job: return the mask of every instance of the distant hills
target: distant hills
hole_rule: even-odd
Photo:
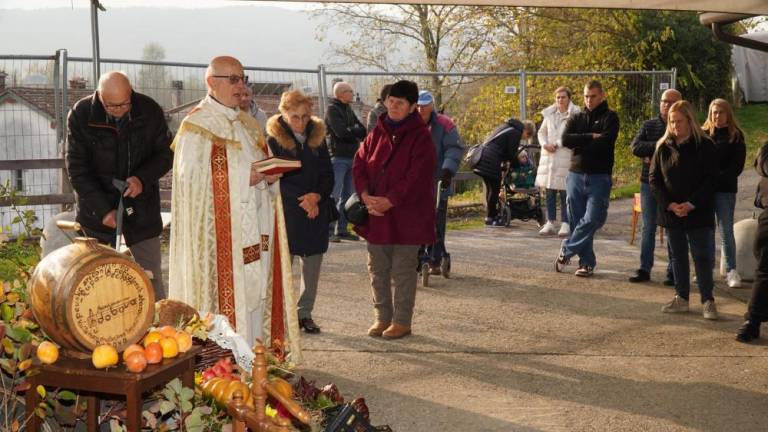
[[[328,63],[328,42],[344,43],[343,34],[331,34],[326,42],[315,41],[315,28],[320,23],[306,12],[259,5],[200,9],[142,8],[111,8],[99,15],[101,55],[105,58],[140,59],[145,45],[155,41],[165,49],[167,61],[206,63],[214,56],[224,54],[236,56],[249,66],[305,68],[315,68],[321,63]],[[51,55],[59,48],[67,48],[70,56],[91,57],[90,9],[53,8],[54,9],[22,10],[0,9],[0,54],[22,54]]]

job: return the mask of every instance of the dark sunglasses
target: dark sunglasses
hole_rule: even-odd
[[[212,75],[212,77],[217,78],[224,78],[228,79],[229,83],[233,85],[235,85],[242,81],[244,85],[248,85],[249,78],[246,74],[241,76],[232,74],[234,75]]]

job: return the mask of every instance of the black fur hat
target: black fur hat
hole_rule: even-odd
[[[389,96],[402,98],[407,100],[411,104],[417,103],[418,98],[418,93],[419,91],[418,86],[415,82],[407,80],[401,80],[393,84],[389,92]]]

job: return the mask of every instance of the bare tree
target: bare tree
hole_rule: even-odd
[[[378,69],[383,71],[404,70],[425,70],[431,72],[463,72],[475,70],[484,55],[491,49],[494,33],[487,24],[488,17],[480,8],[452,5],[396,5],[330,4],[313,12],[315,16],[326,19],[320,29],[319,40],[330,30],[337,30],[340,26],[350,38],[350,42],[344,45],[331,45],[334,56],[344,64],[352,63],[356,67]],[[448,103],[456,94],[461,83],[444,76],[432,76],[427,86],[433,91],[438,108]],[[447,89],[450,95],[442,94]]]

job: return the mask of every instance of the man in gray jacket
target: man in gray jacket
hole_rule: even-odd
[[[426,252],[430,259],[430,274],[440,274],[440,267],[443,257],[447,256],[445,245],[445,240],[448,198],[452,191],[450,187],[452,179],[458,170],[464,151],[464,147],[460,139],[457,128],[449,117],[435,112],[433,95],[428,90],[424,90],[419,93],[417,108],[422,118],[430,130],[432,139],[436,149],[437,161],[434,173],[435,185],[442,181],[442,189],[437,189],[437,194],[440,194],[440,203],[437,209],[436,218],[436,229],[437,239],[435,244],[428,246]]]

